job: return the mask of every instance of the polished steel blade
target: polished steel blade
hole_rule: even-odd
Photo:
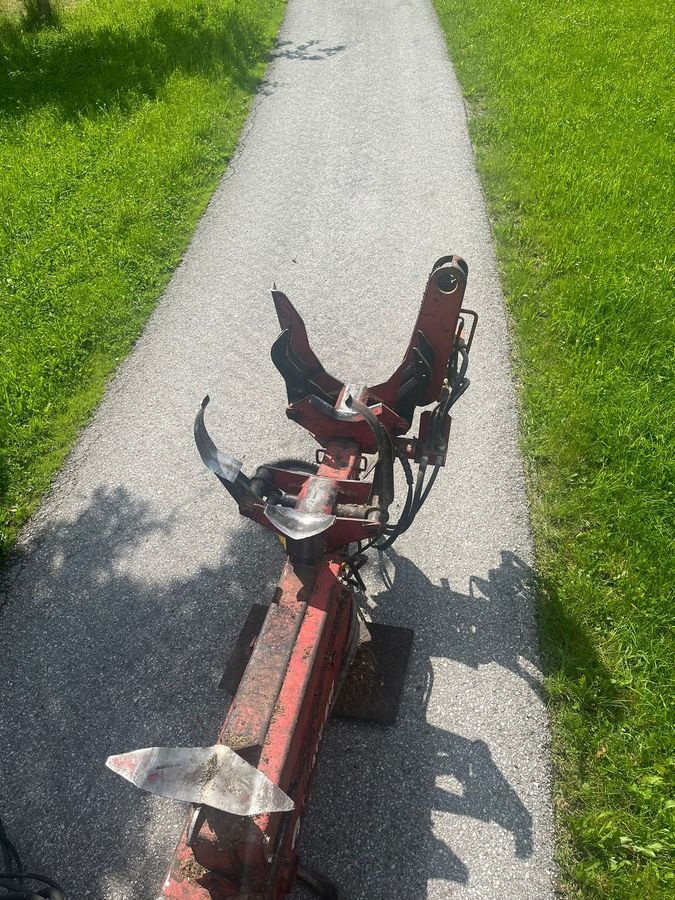
[[[301,540],[315,536],[327,530],[335,521],[336,515],[298,511],[294,509],[278,505],[268,504],[264,510],[264,515],[274,526],[279,531],[292,539]]]
[[[108,757],[106,766],[141,789],[162,796],[195,804],[202,804],[237,815],[254,815],[292,810],[294,802],[263,773],[244,760],[230,747],[218,744],[210,747],[150,747]]]
[[[202,460],[210,470],[230,483],[234,483],[242,467],[242,462],[218,449],[209,435],[204,422],[204,411],[210,400],[208,394],[204,399],[195,419],[194,428],[195,441]]]

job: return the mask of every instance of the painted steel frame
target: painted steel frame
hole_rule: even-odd
[[[462,326],[458,324],[468,269],[461,257],[447,256],[437,261],[431,272],[413,335],[401,365],[387,382],[373,388],[343,384],[326,373],[309,346],[304,323],[284,293],[272,291],[282,331],[272,350],[272,358],[286,380],[289,402],[287,416],[309,430],[323,446],[315,476],[265,466],[265,476],[276,495],[298,512],[332,519],[322,534],[302,540],[287,539],[288,559],[217,739],[259,769],[295,801],[293,811],[244,817],[203,806],[194,808],[185,825],[160,895],[161,900],[279,900],[291,891],[298,872],[297,845],[314,768],[324,729],[358,641],[358,626],[352,594],[345,577],[347,546],[354,541],[367,541],[381,533],[387,521],[387,508],[393,498],[393,474],[381,471],[386,450],[392,468],[394,454],[437,466],[444,465],[450,419],[435,429],[431,413],[423,413],[421,438],[406,438],[415,408],[448,396],[448,374]],[[279,534],[278,520],[253,489],[253,481],[240,474],[241,464],[221,453],[209,442],[202,457],[237,501],[241,513]],[[373,483],[360,481],[364,453],[378,452],[379,461]]]

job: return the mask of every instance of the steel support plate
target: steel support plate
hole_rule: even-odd
[[[353,662],[338,696],[334,712],[337,716],[368,721],[383,725],[393,725],[397,717],[411,651],[414,633],[411,629],[378,623],[367,623],[370,640],[360,643]]]

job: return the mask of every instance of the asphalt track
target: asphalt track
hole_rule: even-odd
[[[414,627],[416,638],[398,725],[388,730],[336,721],[327,730],[301,846],[305,860],[339,881],[347,900],[420,900],[424,898],[551,898],[552,833],[546,715],[541,699],[532,598],[532,556],[502,298],[462,100],[430,2],[291,0],[273,59],[235,156],[158,308],[21,542],[0,621],[2,682],[0,814],[30,868],[49,872],[65,884],[71,900],[149,900],[156,895],[185,812],[181,805],[139,793],[102,767],[107,754],[155,744],[210,744],[227,702],[216,686],[249,604],[269,599],[283,557],[273,538],[242,519],[200,462],[192,443],[192,420],[204,393],[210,392],[209,424],[219,443],[243,460],[247,468],[276,457],[313,454],[312,439],[284,418],[285,390],[267,352],[278,330],[268,292],[275,280],[304,314],[313,344],[329,370],[346,380],[378,383],[398,364],[408,340],[429,269],[439,256],[458,251],[470,264],[467,302],[482,316],[470,367],[471,387],[455,410],[450,461],[415,526],[368,575],[373,620]]]

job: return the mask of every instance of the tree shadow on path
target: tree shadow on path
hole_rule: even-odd
[[[156,896],[185,814],[184,806],[139,792],[104,768],[106,756],[138,747],[158,745],[207,745],[213,742],[228,705],[217,683],[252,600],[270,596],[283,553],[273,537],[246,523],[222,548],[217,566],[195,566],[187,577],[167,577],[166,570],[177,570],[171,556],[185,552],[175,515],[157,516],[123,489],[96,491],[87,507],[72,521],[62,521],[39,530],[29,550],[17,553],[6,579],[12,593],[0,613],[0,655],[3,665],[0,772],[2,818],[28,869],[52,874],[73,898],[142,900]],[[213,527],[214,543],[221,530]]]
[[[372,621],[407,626],[416,632],[398,723],[390,729],[345,721],[333,721],[326,738],[305,833],[308,862],[327,871],[351,900],[388,900],[393,896],[419,900],[428,897],[429,881],[469,884],[471,869],[449,838],[438,836],[440,819],[445,813],[467,818],[460,827],[459,846],[466,845],[465,833],[474,829],[473,822],[497,824],[504,832],[498,847],[482,849],[489,866],[513,868],[533,856],[533,816],[495,762],[488,744],[434,725],[429,714],[434,692],[434,661],[454,661],[475,670],[495,663],[516,675],[538,695],[541,689],[532,624],[534,576],[529,566],[513,552],[502,551],[500,564],[483,577],[471,577],[468,595],[451,589],[446,579],[436,586],[409,560],[391,550],[380,561],[381,590],[373,592]],[[438,687],[441,706],[449,687]]]
[[[108,754],[153,745],[207,745],[213,741],[229,702],[216,686],[252,602],[269,602],[284,556],[272,535],[244,521],[216,551],[217,564],[175,565],[173,556],[189,552],[190,541],[178,531],[179,514],[157,515],[122,488],[97,491],[76,519],[41,528],[28,554],[14,564],[12,597],[0,614],[4,682],[2,707],[11,713],[0,718],[2,809],[5,825],[30,868],[53,874],[73,897],[136,900],[155,897],[184,818],[184,806],[139,792],[103,768]],[[536,677],[522,668],[530,653],[516,627],[530,570],[511,553],[484,579],[473,579],[473,595],[454,593],[447,584],[433,585],[408,559],[391,554],[396,576],[375,598],[374,619],[415,627],[416,637],[399,723],[390,730],[336,721],[328,731],[303,842],[308,860],[329,871],[353,899],[425,898],[429,877],[465,884],[471,876],[466,862],[435,834],[435,816],[446,813],[500,825],[511,838],[511,855],[524,860],[532,853],[532,817],[493,760],[488,744],[449,732],[426,721],[435,658],[454,659],[474,668],[495,660],[536,687]],[[504,618],[510,625],[500,631],[498,621]]]
[[[72,29],[45,42],[28,40],[18,27],[0,22],[0,111],[5,117],[22,116],[30,109],[49,105],[55,108],[66,122],[100,114],[111,108],[130,109],[138,104],[139,97],[156,98],[172,74],[177,71],[195,75],[207,75],[213,71],[223,71],[237,86],[251,92],[259,79],[251,72],[251,63],[265,58],[267,43],[261,27],[233,4],[226,14],[216,20],[205,21],[197,9],[180,14],[162,8],[139,30],[111,26],[94,30]]]
[[[319,40],[314,39],[299,43],[291,41],[278,41],[275,46],[272,56],[273,59],[281,58],[285,59],[303,61],[322,61],[346,50],[346,45],[322,46]]]

